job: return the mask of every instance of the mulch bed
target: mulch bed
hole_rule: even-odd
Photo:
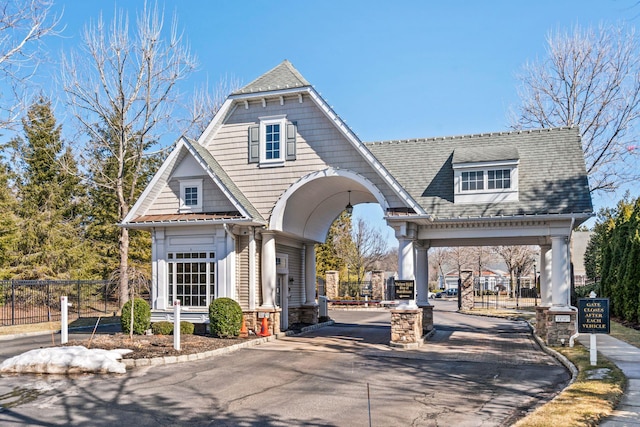
[[[180,338],[180,343],[181,351],[177,351],[173,348],[174,344],[174,339],[173,335],[154,335],[150,336],[142,335],[135,335],[131,338],[127,335],[119,333],[111,335],[96,335],[90,340],[77,340],[69,341],[66,345],[80,345],[89,348],[97,348],[109,350],[118,349],[130,349],[133,351],[123,356],[124,359],[136,359],[185,355],[199,353],[230,346],[258,338],[255,335],[248,338],[219,338],[211,336],[195,335],[190,335],[182,334]]]

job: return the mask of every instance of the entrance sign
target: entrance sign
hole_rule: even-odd
[[[609,304],[609,298],[582,298],[578,300],[578,333],[589,333],[610,334]]]
[[[415,284],[414,280],[394,280],[394,300],[411,300],[415,299]]]

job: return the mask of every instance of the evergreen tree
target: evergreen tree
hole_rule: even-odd
[[[337,252],[336,242],[340,240],[341,235],[350,230],[350,225],[346,224],[351,220],[345,210],[331,225],[326,238],[325,243],[315,245],[316,261],[316,276],[324,278],[327,271],[340,271],[344,264]]]
[[[20,227],[20,236],[17,246],[19,257],[14,262],[11,269],[13,277],[25,279],[66,279],[84,277],[84,259],[92,253],[85,246],[79,203],[83,198],[76,163],[69,149],[65,149],[61,137],[61,130],[54,117],[49,99],[41,98],[29,108],[26,117],[22,120],[24,139],[19,137],[12,140],[11,145],[16,159],[17,189],[19,204],[18,212]]]
[[[127,162],[121,163],[114,154],[118,149],[118,139],[111,136],[112,131],[107,125],[100,129],[102,145],[95,144],[96,149],[90,153],[91,157],[88,161],[91,186],[89,190],[89,197],[91,208],[90,215],[91,221],[88,227],[88,235],[101,261],[94,266],[95,273],[103,277],[120,277],[121,255],[121,245],[124,235],[126,235],[128,254],[128,269],[150,277],[151,257],[151,243],[150,234],[146,231],[124,229],[118,226],[129,209],[145,188],[164,159],[163,152],[148,156],[142,155],[132,156]],[[113,141],[110,147],[104,145],[104,141]],[[113,190],[117,187],[121,189],[121,194]]]
[[[10,266],[14,263],[17,256],[16,250],[19,239],[19,220],[15,213],[17,209],[17,201],[9,185],[9,175],[6,166],[0,163],[0,279],[11,279]]]

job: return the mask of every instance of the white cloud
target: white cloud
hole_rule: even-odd
[[[88,349],[82,346],[68,346],[66,347],[56,347],[31,350],[20,355],[15,356],[6,360],[0,364],[0,373],[42,373],[57,374],[90,372],[103,373],[125,373],[126,369],[124,364],[119,361],[123,355],[133,351],[126,349],[107,350],[101,349]]]

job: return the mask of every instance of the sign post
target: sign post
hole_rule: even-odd
[[[609,304],[609,298],[596,298],[596,293],[591,291],[590,298],[582,298],[578,300],[578,333],[590,333],[590,362],[593,367],[597,364],[597,345],[596,334],[610,334]]]
[[[174,302],[174,332],[173,330],[174,338],[174,349],[179,351],[181,350],[180,335],[180,300],[176,299]]]

